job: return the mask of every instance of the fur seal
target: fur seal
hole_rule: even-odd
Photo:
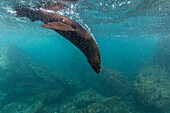
[[[59,14],[46,11],[41,8],[30,8],[23,6],[15,6],[14,9],[16,12],[16,16],[19,17],[26,17],[30,19],[31,21],[35,21],[39,20],[43,22],[44,23],[42,26],[42,27],[50,29],[52,29],[64,37],[72,43],[83,52],[83,53],[86,57],[89,63],[95,72],[98,73],[100,72],[101,68],[100,52],[96,43],[94,39],[90,35],[80,24],[73,20],[65,16]]]

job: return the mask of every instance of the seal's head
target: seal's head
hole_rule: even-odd
[[[88,60],[88,61],[91,66],[96,73],[100,73],[101,69],[101,64],[100,57],[98,56],[94,57],[93,57],[89,59]]]

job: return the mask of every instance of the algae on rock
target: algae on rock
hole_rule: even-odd
[[[57,108],[57,110],[53,109],[55,110],[53,112],[57,111],[58,110],[59,113],[75,113],[76,111],[84,108],[87,107],[87,106],[102,100],[104,99],[104,97],[93,90],[91,89],[89,89],[84,91],[82,92],[81,92],[76,95],[71,99],[70,100],[69,102],[62,104],[64,105],[59,108]]]
[[[131,113],[128,107],[121,102],[120,101],[118,97],[114,96],[115,97],[108,98],[104,100],[94,103],[80,110],[79,110],[76,112],[74,113]]]
[[[137,97],[138,102],[144,105],[144,106],[157,107],[155,108],[166,109],[169,105],[170,107],[170,77],[168,72],[164,69],[159,66],[149,66],[145,68],[139,73],[139,74],[136,78],[134,85]]]
[[[63,94],[67,97],[73,95],[76,91],[76,85],[75,85],[62,76],[57,73],[53,70],[46,66],[41,65],[34,62],[32,60],[22,49],[16,46],[12,45],[8,45],[0,49],[0,58],[3,58],[1,57],[2,55],[5,61],[0,61],[2,67],[4,68],[0,67],[0,93],[6,94],[5,95],[2,100],[1,98],[0,105],[0,109],[5,106],[11,103],[16,102],[26,102],[29,98],[36,97],[36,95],[41,95],[41,97],[39,96],[40,100],[44,97],[43,93],[47,92],[54,95],[54,93],[49,91],[54,90],[56,95],[56,92],[63,92],[58,94]],[[5,62],[7,64],[2,64]],[[58,98],[62,98],[60,97],[55,97]],[[32,104],[34,103],[29,102]]]
[[[93,79],[93,85],[92,87],[101,94],[108,97],[117,96],[124,98],[126,98],[127,94],[128,96],[130,92],[131,94],[131,90],[130,83],[126,77],[125,77],[120,73],[114,70],[106,68],[105,67],[101,73],[101,75],[99,75],[94,78]]]
[[[15,103],[11,103],[7,105],[0,110],[0,113],[45,113],[43,107],[42,103],[40,102],[35,103],[31,105],[30,106],[24,103],[20,102],[13,102]]]
[[[166,68],[169,70],[170,70],[170,33],[168,36],[161,38],[157,41],[159,41],[157,45],[155,55],[153,57],[154,63]]]

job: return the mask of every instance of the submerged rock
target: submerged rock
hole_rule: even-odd
[[[67,113],[75,113],[76,111],[84,108],[87,107],[87,106],[102,100],[105,98],[99,94],[91,89],[87,89],[89,90],[86,90],[82,92],[81,92],[76,95],[68,102],[64,104],[59,108],[54,109],[52,112]]]
[[[136,78],[134,85],[136,93],[136,97],[139,103],[140,103],[144,106],[155,108],[159,108],[164,110],[170,106],[170,79],[169,72],[168,74],[165,70],[158,66],[151,66],[144,68]]]
[[[25,54],[22,49],[18,48],[17,46],[11,45],[6,45],[0,49],[0,81],[0,91],[9,92],[14,89],[14,88],[17,84],[17,82],[26,78],[30,77],[30,75],[32,71],[30,65],[30,57]]]
[[[153,58],[154,59],[154,63],[158,64],[159,65],[168,69],[169,71],[170,69],[170,35],[167,35],[169,36],[159,39],[159,41],[157,45],[155,54]]]
[[[76,112],[74,113],[131,113],[129,110],[129,108],[121,102],[120,101],[118,97],[114,96],[115,97],[108,98],[102,101],[97,102],[90,105],[80,110],[79,110]]]
[[[27,104],[19,102],[13,102],[15,103],[11,103],[7,105],[0,110],[0,113],[45,113],[44,110],[42,103],[40,102],[35,103],[29,106]]]
[[[45,113],[44,110],[42,102],[38,101],[39,102],[32,104],[34,105],[29,106],[25,109],[20,112],[23,113]]]
[[[41,101],[43,105],[47,107],[50,106],[57,106],[65,102],[69,96],[68,94],[63,92],[64,91],[58,90],[47,90],[49,91],[44,91],[44,92],[30,98],[26,100],[26,103],[32,104],[37,102],[40,101]]]
[[[73,95],[76,91],[76,86],[65,78],[56,73],[55,71],[46,66],[41,65],[33,62],[29,56],[21,49],[17,47],[12,45],[9,45],[2,48],[1,47],[0,54],[0,60],[1,58],[0,65],[0,93],[6,94],[5,95],[2,100],[1,98],[0,104],[0,108],[14,102],[23,102],[29,99],[29,98],[36,97],[38,98],[43,101],[43,102],[47,100],[49,95],[52,94],[53,96],[51,100],[50,101],[55,98],[61,98],[64,100],[63,95],[61,96],[63,93],[65,97]],[[36,99],[37,101],[32,101],[32,103],[30,101],[31,105],[33,102],[37,103],[39,99]],[[56,95],[56,97],[55,96],[56,92],[59,92],[60,96]],[[55,92],[51,92],[51,90],[55,90]],[[42,97],[46,99],[42,100]],[[37,96],[40,95],[42,96]]]
[[[16,71],[20,71],[20,68],[27,67],[29,67],[26,65],[29,65],[30,61],[30,57],[21,49],[18,47],[14,45],[12,45],[8,44],[10,45],[6,45],[0,49],[0,67],[1,71],[3,69],[9,69],[13,71],[15,70]],[[17,64],[18,67],[14,66]]]
[[[75,98],[74,96],[74,101],[73,99],[75,106],[78,108],[76,109],[81,109],[93,103],[100,101],[104,99],[104,97],[93,90],[89,89],[89,90],[84,91],[80,93],[77,95],[76,96]]]
[[[126,97],[131,91],[130,84],[128,80],[120,73],[116,71],[106,68],[104,68],[101,74],[102,75],[99,75],[94,78],[93,79],[93,83],[92,81],[94,89],[98,91],[101,94],[108,97],[114,96],[118,96],[123,98],[127,98]]]
[[[27,104],[16,102],[8,104],[7,105],[3,107],[0,111],[0,113],[23,113],[21,112],[24,108],[25,109],[29,106],[25,105]]]

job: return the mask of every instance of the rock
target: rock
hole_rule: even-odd
[[[24,103],[18,102],[11,103],[5,106],[1,109],[0,113],[45,113],[43,109],[43,106],[41,102],[40,101],[38,102],[33,104],[29,106],[28,105]]]
[[[55,95],[57,91],[58,92],[62,92],[58,94],[63,94],[65,95],[58,97],[56,94],[56,98],[60,98],[64,96],[70,96],[75,94],[77,86],[72,83],[65,78],[60,75],[53,70],[46,66],[41,65],[34,62],[31,59],[23,50],[17,47],[12,45],[9,45],[2,48],[1,47],[0,54],[0,60],[1,58],[0,65],[0,93],[4,93],[7,95],[0,102],[0,108],[7,105],[7,104],[20,101],[25,101],[28,99],[37,95],[41,95],[41,94],[50,96],[48,95],[50,94]],[[51,91],[51,90],[55,90],[55,92],[51,93]],[[50,93],[48,93],[46,92],[50,92]]]
[[[25,66],[28,67],[27,65],[30,63],[30,58],[23,50],[18,47],[14,45],[9,45],[11,44],[7,45],[1,48],[0,51],[0,69],[9,69],[13,71],[19,72],[21,67],[22,70]],[[17,64],[19,67],[14,66]]]
[[[150,107],[154,108],[165,109],[169,106],[170,106],[170,79],[169,72],[168,74],[165,70],[158,66],[149,66],[145,68],[144,68],[136,78],[134,85],[136,93],[136,97],[139,103],[140,103],[144,106]]]
[[[87,89],[89,90],[86,90],[82,92],[79,93],[68,102],[64,104],[59,108],[54,109],[52,112],[67,113],[74,113],[78,110],[82,109],[88,106],[88,105],[92,105],[91,104],[102,100],[104,97],[99,94],[91,89]]]
[[[23,113],[23,112],[21,112],[22,110],[27,108],[27,105],[23,103],[16,102],[8,104],[5,106],[0,111],[0,113]],[[25,113],[25,112],[24,112]]]
[[[90,105],[80,110],[79,110],[76,112],[74,113],[131,113],[128,108],[127,106],[120,102],[119,98],[115,96],[114,97],[108,98],[102,101],[97,102]]]
[[[92,84],[93,83],[92,87],[96,90],[101,94],[108,97],[117,96],[124,98],[131,92],[131,89],[129,81],[120,73],[116,71],[106,68],[104,68],[101,74],[101,75],[96,76],[91,80],[93,80]]]
[[[45,113],[44,110],[42,102],[38,101],[40,102],[35,103],[32,105],[21,111],[20,113]]]
[[[156,49],[155,55],[153,57],[155,65],[156,64],[166,68],[169,70],[170,70],[170,35],[166,36],[168,37],[160,38],[158,43]]]
[[[93,90],[91,89],[84,91],[80,93],[77,95],[76,94],[76,98],[75,96],[73,100],[74,102],[74,103],[77,108],[77,109],[81,109],[93,103],[100,101],[104,99],[104,97]]]
[[[44,91],[44,92],[30,98],[26,100],[26,103],[32,104],[37,102],[40,101],[41,101],[43,105],[47,107],[50,106],[56,106],[61,104],[65,102],[69,96],[69,95],[64,93],[64,92],[57,90],[47,90],[49,91]]]
[[[30,57],[21,49],[16,46],[12,45],[6,45],[0,49],[0,71],[0,91],[9,92],[14,89],[14,88],[17,84],[17,81],[23,80],[24,78],[28,78],[28,80],[32,71],[30,67]]]

